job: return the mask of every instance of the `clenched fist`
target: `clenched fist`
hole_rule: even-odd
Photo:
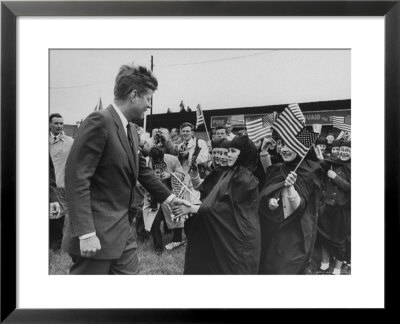
[[[94,256],[97,252],[101,250],[101,245],[99,240],[97,236],[95,235],[85,239],[80,239],[80,244],[81,256],[84,257],[89,258]]]

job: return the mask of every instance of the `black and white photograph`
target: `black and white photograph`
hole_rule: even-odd
[[[49,201],[49,275],[351,275],[351,49],[288,49],[270,48],[236,49],[49,49]]]

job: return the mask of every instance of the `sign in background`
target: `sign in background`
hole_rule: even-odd
[[[350,121],[351,113],[351,109],[344,109],[342,110],[328,110],[324,111],[302,112],[306,120],[306,125],[318,124],[327,125],[332,125],[332,116],[340,116],[347,117]],[[250,121],[261,117],[267,114],[250,114],[248,115],[242,115],[220,116],[211,116],[211,128],[214,128],[218,126],[225,126],[229,121],[233,127],[245,127],[245,121]]]

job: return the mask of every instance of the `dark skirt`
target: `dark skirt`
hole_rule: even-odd
[[[318,226],[318,230],[321,239],[321,243],[339,260],[343,261],[345,257],[346,245],[346,240],[349,240],[350,236],[350,206],[342,206],[334,205],[336,206],[325,205],[324,209],[319,218]]]
[[[247,240],[244,238],[242,242],[238,242],[238,237],[243,236],[239,229],[236,232],[231,226],[227,232],[226,229],[229,225],[229,222],[223,223],[225,217],[221,217],[221,223],[213,222],[211,229],[209,224],[203,220],[204,215],[198,214],[194,216],[191,224],[185,256],[184,270],[184,274],[257,274],[260,254],[260,248],[259,225],[253,229],[249,229],[248,235],[252,237]],[[254,232],[259,232],[255,236]]]
[[[262,245],[261,252],[261,257],[259,270],[259,274],[299,274],[303,273],[307,264],[307,253],[305,249],[304,236],[302,226],[299,218],[285,224],[272,222],[265,217],[261,216],[260,221]]]

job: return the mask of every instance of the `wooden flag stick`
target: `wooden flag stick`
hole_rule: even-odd
[[[296,171],[305,158],[306,154],[307,155],[311,148],[315,147],[314,146],[315,140],[314,142],[309,148],[307,152],[302,158],[301,160],[296,167],[294,171],[295,173]]]
[[[171,175],[173,175],[175,179],[179,180],[178,181],[185,189],[186,190],[198,201],[201,203],[201,202],[197,196],[181,181],[174,173],[171,173]]]
[[[307,153],[303,156],[301,160],[298,164],[294,170],[295,173],[296,171],[300,165],[303,161],[305,157],[308,153],[311,147],[314,147],[312,146],[308,149]]]

